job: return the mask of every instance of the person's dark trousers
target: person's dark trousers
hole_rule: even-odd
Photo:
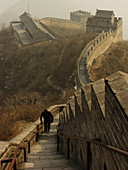
[[[48,132],[49,132],[50,128],[50,122],[46,122],[45,124],[44,122],[45,133]]]

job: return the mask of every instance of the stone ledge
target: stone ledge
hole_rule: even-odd
[[[10,142],[4,141],[0,141],[0,159],[8,149],[10,146]]]

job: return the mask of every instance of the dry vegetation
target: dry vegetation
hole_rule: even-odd
[[[89,67],[89,73],[92,79],[93,80],[95,81],[101,78],[105,78],[114,73],[117,71],[122,71],[128,73],[128,42],[124,41],[123,41],[116,43],[111,45],[111,46],[105,53],[100,56],[95,60],[94,61],[91,67]]]
[[[92,40],[96,35],[92,34],[88,35],[84,34],[68,39],[49,41],[26,47],[20,47],[14,40],[10,35],[9,30],[5,29],[0,32],[0,97],[0,136],[0,140],[9,140],[16,135],[25,127],[29,124],[37,119],[43,109],[51,105],[59,103],[64,103],[71,94],[72,96],[74,89],[74,81],[76,77],[77,60],[82,50],[88,42]],[[50,85],[48,79],[50,75],[50,80],[54,86]],[[63,90],[65,92],[65,96],[62,95]],[[55,86],[59,87],[61,88],[55,88]]]
[[[70,22],[55,20],[51,21],[53,20],[49,20],[41,19],[40,21],[48,26],[55,32],[60,35],[65,36],[71,36],[77,34],[81,34],[81,32],[85,33],[86,29],[86,28],[81,25]]]

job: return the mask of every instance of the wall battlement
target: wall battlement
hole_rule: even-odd
[[[67,22],[65,23],[70,23],[78,25],[82,25],[81,24],[79,21],[75,21],[66,19],[58,18],[49,17],[45,17],[44,19],[43,17],[43,20],[54,21],[63,22],[63,23]]]
[[[126,79],[128,78],[128,74],[122,72],[118,72],[105,79],[99,80],[93,83],[88,84],[82,87],[82,89],[75,92],[74,96],[68,101],[66,106],[60,116],[60,124],[61,130],[64,136],[77,136],[82,137],[88,139],[94,139],[122,150],[127,151],[128,138],[126,134],[128,133],[128,116],[127,103],[124,101],[128,101],[128,96],[124,95],[127,91],[128,84]],[[91,154],[90,159],[90,169],[104,169],[104,165],[108,169],[127,169],[128,165],[127,158],[123,156],[107,150],[99,146],[95,146],[94,144],[90,144],[90,149],[89,153]],[[78,160],[80,164],[86,168],[87,160],[87,155],[86,155],[88,147],[88,143],[82,141],[76,140],[70,140],[70,158]],[[67,140],[63,137],[63,152],[67,155]]]
[[[86,31],[89,32],[94,32],[101,33],[103,31],[108,32],[110,29],[115,30],[120,30],[118,31],[122,32],[122,18],[119,18],[115,17],[114,13],[113,11],[101,10],[97,10],[95,16],[89,17],[87,21],[87,27]]]
[[[118,30],[113,31],[111,28],[109,32],[104,32],[104,31],[96,37],[96,38],[86,45],[86,47],[85,47],[80,55],[78,62],[78,75],[80,82],[82,86],[88,83],[91,79],[88,74],[88,67],[92,65],[93,61],[100,55],[104,53],[110,46],[111,44],[122,40],[122,32],[121,32]],[[87,77],[88,81],[85,81],[84,79],[86,73],[87,76],[89,77]]]
[[[92,13],[88,12],[85,11],[80,10],[76,11],[70,12],[70,20],[72,21],[79,22],[81,24],[86,25],[87,19],[92,15],[90,14]]]

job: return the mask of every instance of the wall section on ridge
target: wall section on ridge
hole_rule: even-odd
[[[121,29],[117,29],[116,31],[112,31],[111,28],[109,32],[104,32],[104,31],[96,37],[96,38],[86,45],[86,46],[83,50],[79,58],[78,63],[78,75],[80,82],[82,86],[90,82],[91,80],[88,73],[88,67],[92,65],[93,61],[99,56],[105,52],[111,45],[113,43],[115,43],[122,40],[122,34]],[[84,80],[86,77],[87,81]],[[84,61],[84,65],[83,63]]]

